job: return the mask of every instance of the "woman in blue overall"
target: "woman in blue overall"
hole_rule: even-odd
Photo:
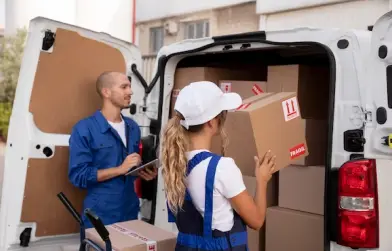
[[[177,98],[174,109],[176,113],[169,121],[163,133],[161,150],[162,170],[169,214],[169,221],[175,222],[179,231],[177,239],[176,251],[248,251],[246,226],[258,230],[264,223],[266,211],[266,198],[267,184],[273,174],[275,166],[275,156],[268,152],[260,158],[255,155],[255,174],[257,181],[257,189],[255,198],[251,197],[245,187],[241,172],[232,158],[224,157],[214,154],[210,151],[212,138],[220,133],[224,142],[226,141],[222,127],[228,110],[236,109],[243,101],[237,93],[224,93],[215,83],[204,81],[190,84],[181,90]]]

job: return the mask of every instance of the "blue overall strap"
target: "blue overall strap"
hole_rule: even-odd
[[[167,202],[166,201],[168,216],[168,222],[171,223],[175,222],[176,220],[176,219],[173,213],[170,209]]]
[[[213,195],[215,176],[217,166],[221,156],[215,155],[213,155],[213,156],[209,162],[206,175],[205,194],[205,203],[203,229],[203,233],[205,238],[212,238],[212,225],[213,203]]]
[[[210,152],[203,151],[196,154],[188,163],[186,174],[187,177],[193,169],[193,168],[206,159],[214,155]]]
[[[196,154],[188,163],[187,167],[186,176],[188,176],[195,166],[196,166],[201,162],[210,157],[214,155],[210,152],[204,151]],[[168,222],[175,222],[175,217],[171,210],[169,209],[168,204],[166,201],[167,206],[168,216]],[[186,189],[185,200],[191,200],[190,194],[189,193]]]

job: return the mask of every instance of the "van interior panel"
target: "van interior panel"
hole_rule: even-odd
[[[57,29],[52,52],[41,51],[30,102],[30,111],[33,115],[35,124],[38,129],[46,133],[65,134],[70,134],[73,126],[81,119],[90,115],[100,107],[101,103],[100,98],[96,91],[95,82],[98,76],[105,71],[116,71],[125,73],[126,69],[125,59],[119,50],[103,43],[82,36],[76,32],[61,29]],[[33,222],[37,224],[36,237],[75,233],[79,231],[78,225],[56,196],[59,192],[63,192],[75,206],[77,210],[81,210],[85,192],[75,188],[68,180],[68,164],[69,152],[68,147],[55,147],[52,158],[42,159],[29,159],[22,212],[21,222],[28,223]]]
[[[63,147],[59,146],[55,148],[53,157],[49,159],[29,159],[27,172],[27,176],[22,210],[21,221],[25,223],[35,222],[37,225],[35,236],[39,237],[44,236],[77,233],[79,230],[79,225],[57,197],[58,192],[63,192],[79,212],[81,212],[85,192],[73,186],[68,179],[68,164],[69,152],[68,147]]]
[[[87,38],[82,36],[76,32],[61,29],[57,29],[52,52],[41,51],[30,102],[30,111],[33,115],[36,126],[43,132],[48,133],[69,134],[75,123],[81,119],[90,115],[100,107],[101,101],[99,96],[96,91],[95,83],[98,76],[105,71],[111,71],[126,72],[126,63],[122,54],[119,50],[104,43]]]

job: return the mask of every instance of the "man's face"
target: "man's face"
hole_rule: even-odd
[[[122,109],[128,107],[130,103],[131,99],[131,96],[133,93],[131,89],[131,84],[128,78],[125,74],[116,74],[113,78],[113,83],[110,89],[109,90],[109,99],[113,105]]]

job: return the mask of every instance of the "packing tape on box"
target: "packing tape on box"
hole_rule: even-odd
[[[146,245],[146,250],[149,251],[157,251],[157,245],[156,241],[152,240],[137,233],[136,232],[121,226],[117,224],[113,224],[113,225],[108,226],[123,234],[137,239],[145,243]]]
[[[260,86],[256,84],[252,87],[252,90],[255,95],[259,95],[260,93],[264,93],[264,92]]]
[[[252,102],[248,103],[244,103],[237,108],[236,110],[243,110],[248,108],[252,103]]]

